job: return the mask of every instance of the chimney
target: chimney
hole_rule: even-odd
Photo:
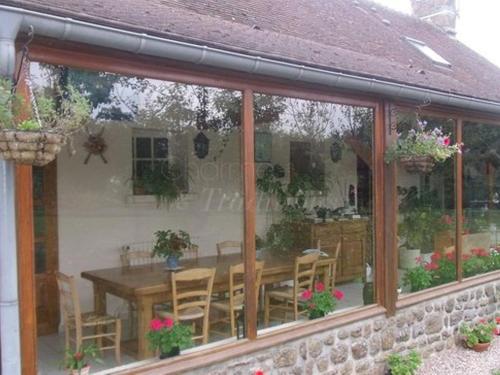
[[[447,33],[452,36],[456,36],[456,19],[458,14],[455,0],[411,0],[413,12],[413,14],[421,19],[429,22],[444,30]]]

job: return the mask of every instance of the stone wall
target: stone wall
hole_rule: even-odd
[[[460,323],[473,321],[486,317],[493,317],[500,306],[500,282],[487,284],[399,310],[394,317],[379,316],[363,322],[359,322],[317,334],[249,355],[205,368],[189,372],[195,375],[253,375],[257,369],[263,370],[265,374],[334,374],[338,375],[357,374],[365,374],[376,375],[385,373],[385,359],[390,353],[407,351],[411,349],[417,350],[425,358],[458,344],[457,334]]]

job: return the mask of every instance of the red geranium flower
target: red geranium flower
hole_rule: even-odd
[[[325,289],[325,287],[323,283],[322,282],[318,282],[315,284],[315,288],[316,292],[320,293],[324,291]]]
[[[423,261],[423,260],[422,256],[417,256],[415,259],[415,260],[417,264],[421,264]]]
[[[462,256],[463,260],[467,260],[471,258],[472,257],[468,254],[465,254]]]
[[[74,355],[75,360],[79,361],[83,359],[84,357],[83,353],[81,352],[76,352]]]
[[[500,324],[500,317],[496,317],[496,319],[495,319],[497,324]]]
[[[306,300],[306,301],[312,298],[312,292],[309,290],[304,290],[301,295],[301,299]]]
[[[174,324],[174,320],[170,318],[166,318],[164,322],[164,326],[168,328],[172,328]]]
[[[455,260],[455,252],[453,251],[451,252],[446,253],[446,255],[447,259],[451,261]]]
[[[259,370],[261,369],[257,370],[256,370],[254,375],[265,375],[263,370]]]
[[[443,140],[443,145],[445,146],[449,146],[451,142],[449,137],[445,137]]]
[[[163,326],[163,322],[159,319],[153,319],[150,323],[150,329],[153,331],[158,331],[162,329],[164,325]]]
[[[431,262],[432,263],[428,263],[425,265],[425,269],[428,271],[433,270],[435,270],[439,268],[438,264]]]
[[[441,253],[440,253],[436,251],[432,254],[431,259],[434,263],[435,262],[439,261],[442,257]]]
[[[340,290],[336,289],[333,293],[333,296],[338,300],[342,300],[344,297],[344,293]]]

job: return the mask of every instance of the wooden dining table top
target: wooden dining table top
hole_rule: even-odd
[[[161,262],[148,265],[126,266],[86,271],[81,273],[82,278],[112,288],[119,289],[122,293],[136,296],[160,293],[169,293],[171,288],[170,278],[172,272],[166,269],[165,263]],[[191,259],[180,259],[179,264],[182,270],[196,268],[215,268],[214,291],[227,289],[229,281],[229,266],[244,262],[240,253],[217,256],[208,256]],[[270,252],[266,253],[256,261],[264,261],[264,267],[262,279],[262,283],[273,282],[272,278],[282,274],[292,274],[296,256],[301,255],[300,253],[291,253],[286,256],[278,256]],[[323,262],[333,258],[320,258],[319,266]]]

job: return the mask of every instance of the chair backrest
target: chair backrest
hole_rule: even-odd
[[[125,245],[122,247],[120,256],[121,264],[125,267],[141,265],[148,265],[158,263],[165,261],[160,257],[153,257],[152,254],[153,243],[150,241],[146,242],[138,242]]]
[[[233,309],[235,306],[244,304],[244,276],[245,272],[244,267],[244,262],[239,264],[230,266],[229,277],[229,295],[231,308]],[[258,305],[259,294],[263,270],[264,268],[264,261],[257,261],[255,265],[256,271],[255,285],[256,289],[256,302]]]
[[[197,307],[203,309],[205,314],[209,314],[209,309],[215,275],[215,268],[195,268],[193,269],[171,273],[173,303],[174,317],[175,321],[179,321],[179,315],[184,310]]]
[[[81,311],[79,298],[74,278],[73,276],[69,276],[58,271],[56,271],[56,278],[58,286],[62,311],[63,318],[66,323],[73,322],[75,326],[76,330],[81,330]]]
[[[198,245],[193,244],[190,247],[183,250],[182,251],[183,255],[182,256],[183,259],[197,259],[198,257],[198,253],[199,249]]]
[[[341,242],[339,241],[336,248],[335,254],[332,260],[331,261],[330,270],[328,271],[330,274],[330,278],[329,276],[330,282],[330,286],[332,292],[335,288],[335,285],[337,269],[337,261],[338,263],[341,247]]]
[[[313,288],[314,280],[316,269],[316,265],[319,258],[319,253],[312,253],[306,255],[300,256],[295,258],[294,279],[294,296],[296,297],[300,291]]]
[[[242,242],[240,241],[223,241],[216,244],[217,250],[217,255],[220,256],[225,254],[240,253],[241,255],[242,249]]]

